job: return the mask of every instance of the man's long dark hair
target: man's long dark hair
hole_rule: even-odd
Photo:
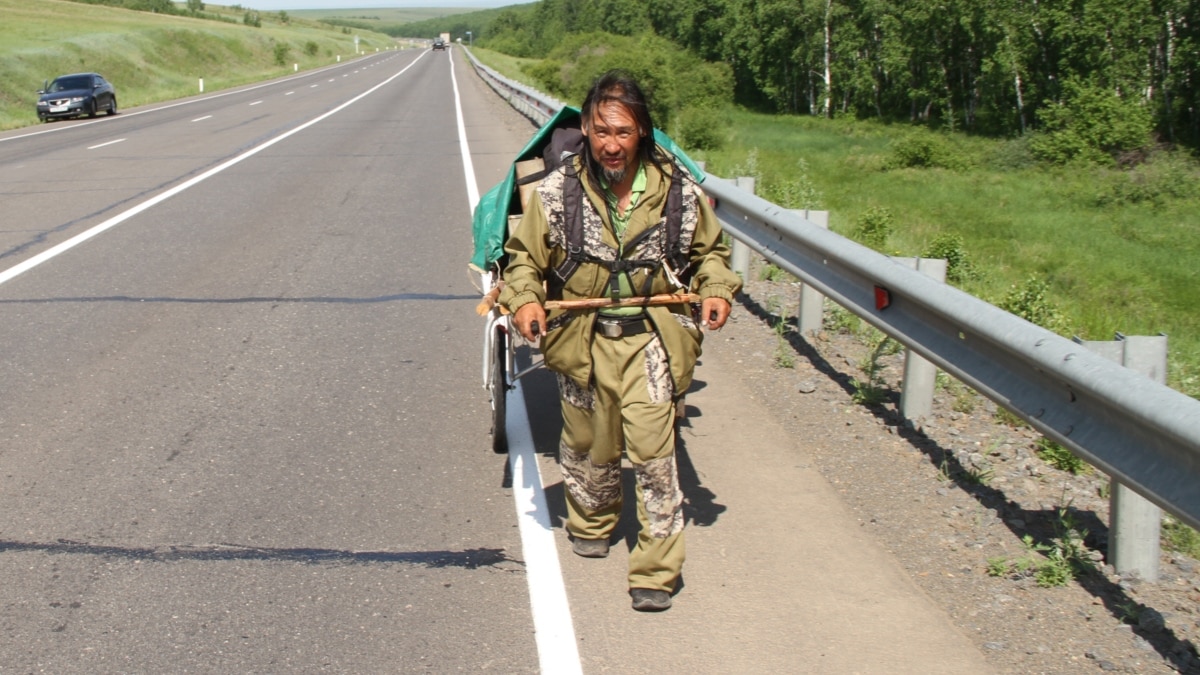
[[[598,78],[586,95],[581,111],[582,122],[585,127],[589,126],[594,118],[595,112],[602,104],[614,102],[622,105],[629,111],[638,125],[640,131],[644,131],[646,135],[639,137],[638,154],[644,164],[650,164],[662,171],[663,167],[657,149],[653,133],[654,127],[647,97],[639,85],[629,74],[619,70],[612,70]],[[599,190],[599,178],[602,174],[602,169],[591,151],[590,143],[584,142],[585,169],[590,183]]]

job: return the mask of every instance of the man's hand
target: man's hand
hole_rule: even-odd
[[[701,325],[711,330],[718,330],[724,326],[731,312],[731,304],[722,298],[716,297],[710,297],[703,300],[701,310]]]
[[[530,302],[518,308],[512,320],[519,333],[527,340],[531,342],[536,341],[539,336],[533,332],[533,325],[536,323],[540,332],[544,331],[547,324],[545,309],[538,302]]]

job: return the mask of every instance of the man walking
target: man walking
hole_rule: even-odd
[[[560,454],[568,513],[566,526],[576,555],[605,558],[622,508],[621,459],[623,450],[635,469],[639,529],[637,544],[630,554],[628,580],[634,610],[661,611],[670,608],[684,560],[682,495],[676,466],[674,424],[676,404],[689,388],[702,339],[701,326],[716,330],[725,324],[742,280],[728,268],[728,248],[722,243],[719,223],[692,176],[672,156],[654,143],[652,118],[643,92],[631,77],[615,72],[602,76],[589,91],[582,108],[583,151],[543,179],[525,207],[524,217],[505,246],[509,258],[501,301],[513,314],[514,327],[529,341],[540,337],[545,365],[558,374],[563,420]],[[546,299],[627,298],[690,291],[701,296],[699,326],[688,303],[545,312]]]

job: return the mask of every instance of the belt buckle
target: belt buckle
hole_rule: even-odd
[[[612,339],[619,338],[623,335],[623,325],[617,321],[613,321],[600,319],[597,322],[598,329],[602,336]]]

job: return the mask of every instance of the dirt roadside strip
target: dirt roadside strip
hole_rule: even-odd
[[[716,335],[710,339],[696,379],[703,385],[687,397],[689,419],[682,431],[681,476],[689,503],[688,556],[683,587],[669,613],[644,616],[631,611],[623,588],[628,546],[619,542],[607,560],[588,560],[572,555],[565,536],[556,536],[585,672],[667,672],[718,673],[733,672],[854,673],[991,673],[983,654],[951,622],[948,616],[910,579],[898,561],[868,533],[842,503],[835,488],[816,471],[804,450],[804,439],[791,438],[744,385],[742,368],[732,346]],[[561,498],[560,475],[553,458],[541,450],[541,471],[551,500]]]

